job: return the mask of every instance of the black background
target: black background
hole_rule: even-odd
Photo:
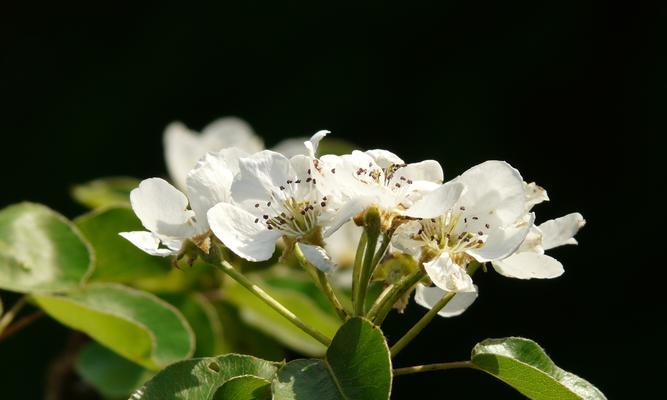
[[[662,301],[651,283],[660,283],[660,236],[651,236],[665,212],[650,203],[659,194],[660,180],[644,183],[656,158],[649,156],[664,102],[665,66],[660,24],[664,25],[664,10],[577,0],[553,2],[443,2],[439,8],[408,6],[383,7],[381,2],[344,9],[312,4],[247,2],[194,6],[160,3],[129,6],[95,2],[94,7],[26,4],[20,8],[4,5],[0,15],[1,207],[23,200],[42,202],[72,217],[84,211],[69,198],[70,185],[105,175],[128,175],[142,178],[165,175],[161,138],[165,124],[179,119],[197,130],[220,115],[237,115],[249,121],[269,145],[289,136],[305,136],[324,128],[365,148],[387,148],[410,162],[432,157],[441,161],[449,178],[486,159],[505,159],[521,171],[525,179],[546,186],[552,201],[537,207],[539,221],[579,210],[589,222],[577,237],[581,244],[552,251],[566,266],[566,275],[550,281],[515,281],[490,272],[479,277],[480,299],[461,318],[437,320],[394,361],[396,366],[464,359],[475,342],[487,337],[526,336],[541,343],[561,367],[587,378],[612,398],[646,398],[656,387],[658,372],[665,368],[658,342],[664,338]],[[46,364],[65,344],[65,329],[45,319],[0,346],[2,398],[41,398]],[[448,371],[395,378],[393,398],[405,399],[413,393],[439,398],[520,398],[511,389],[475,371]],[[389,318],[385,333],[395,341],[424,311],[413,304],[404,315]],[[659,258],[648,263],[648,253]]]

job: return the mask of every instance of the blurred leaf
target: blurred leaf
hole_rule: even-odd
[[[354,150],[360,148],[352,143],[342,139],[337,138],[327,137],[321,141],[318,147],[318,155],[324,155],[329,154],[340,155],[350,153]]]
[[[214,304],[222,322],[223,330],[224,342],[228,344],[234,352],[251,355],[257,357],[273,361],[284,360],[286,356],[284,347],[271,336],[259,330],[243,321],[236,306],[226,301],[216,301]]]
[[[247,375],[233,378],[224,383],[216,392],[213,398],[217,400],[271,400],[271,384],[269,380],[253,376]]]
[[[242,376],[251,376],[267,380],[271,380],[280,364],[245,355],[229,354],[216,357],[212,357],[193,359],[178,362],[167,367],[156,375],[132,395],[133,400],[195,399],[200,400],[212,399],[216,390],[232,378]]]
[[[322,344],[302,331],[251,293],[241,286],[236,284],[230,284],[224,288],[225,297],[239,308],[241,316],[245,322],[265,332],[287,346],[306,355],[315,356],[322,355],[326,349]],[[338,318],[320,309],[311,298],[298,291],[285,288],[277,288],[264,285],[267,292],[287,308],[293,312],[307,324],[313,327],[329,337],[333,336],[340,325]]]
[[[6,208],[0,211],[0,288],[18,292],[50,292],[63,291],[81,286],[93,270],[93,252],[76,227],[64,217],[42,205],[30,203],[21,203]]]
[[[472,363],[480,369],[501,380],[529,398],[534,400],[561,399],[606,399],[600,391],[587,381],[556,366],[541,347],[532,340],[518,337],[510,337],[499,339],[488,339],[476,345],[472,351]]]
[[[196,347],[194,355],[196,357],[210,356],[233,351],[231,346],[224,341],[223,328],[221,321],[216,309],[206,297],[199,293],[190,293],[192,294],[169,295],[162,296],[162,298],[179,309],[186,319],[193,330],[196,338]]]
[[[272,387],[275,400],[290,400],[307,399],[330,400],[360,399],[371,400],[388,400],[391,390],[392,376],[390,355],[382,332],[368,321],[361,318],[352,318],[345,323],[335,335],[324,360],[314,359],[292,361],[280,369],[273,380]]]
[[[90,281],[102,281],[131,282],[140,278],[160,276],[165,276],[171,269],[169,260],[165,258],[152,256],[145,253],[120,236],[118,232],[140,230],[144,229],[132,210],[123,206],[115,206],[107,208],[94,210],[78,218],[74,221],[94,249],[96,256],[96,267]]]
[[[110,350],[95,342],[89,342],[82,349],[76,361],[75,368],[78,374],[101,394],[107,398],[127,398],[131,392],[138,388],[153,375],[150,371],[118,355]]]
[[[119,285],[111,284],[93,284],[81,290],[62,295],[33,295],[34,302],[52,317],[70,328],[84,332],[97,341],[121,355],[149,369],[158,369],[171,363],[191,356],[194,349],[194,336],[184,317],[172,306],[151,294]]]
[[[132,189],[136,188],[139,184],[140,180],[130,177],[104,177],[74,186],[71,192],[72,196],[76,201],[85,206],[92,209],[113,205],[130,205],[129,195]]]

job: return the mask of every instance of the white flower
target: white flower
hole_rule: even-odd
[[[578,213],[572,213],[562,217],[546,221],[538,226],[534,226],[516,253],[504,259],[493,261],[494,269],[504,276],[522,279],[529,279],[533,278],[544,279],[554,278],[563,274],[564,269],[561,263],[552,257],[544,254],[545,251],[558,246],[577,243],[574,237],[578,230],[586,224],[582,215]]]
[[[183,124],[179,122],[174,122],[168,125],[164,132],[163,139],[167,169],[172,180],[177,187],[185,189],[187,174],[196,164],[199,159],[209,152],[216,152],[222,149],[235,147],[249,154],[265,149],[262,139],[258,137],[247,122],[237,117],[225,117],[216,120],[207,125],[200,133],[190,130]],[[305,138],[297,138],[283,140],[274,147],[274,151],[281,153],[289,157],[300,154],[308,154],[308,150],[304,145]]]
[[[218,152],[206,154],[186,177],[188,196],[161,178],[152,178],[144,180],[130,194],[131,206],[147,231],[123,232],[119,234],[150,255],[166,256],[173,255],[179,252],[185,240],[190,239],[206,251],[210,243],[208,234],[209,228],[206,216],[208,209],[222,201],[228,201],[234,175],[238,168],[238,158],[246,154],[235,147]]]
[[[277,240],[283,237],[295,241],[318,245],[318,235],[327,237],[360,211],[363,204],[353,201],[342,202],[329,193],[329,187],[322,177],[318,160],[310,156],[298,155],[289,159],[281,154],[268,150],[239,159],[239,171],[231,188],[231,201],[219,203],[208,212],[208,218],[212,231],[225,246],[241,257],[251,261],[260,261],[269,259],[273,254]],[[325,130],[314,135],[312,139],[306,143],[310,153],[314,154],[319,140],[327,134]],[[330,269],[331,265],[318,265],[317,260],[309,260],[324,270]]]
[[[456,203],[441,216],[409,222],[400,227],[395,237],[394,246],[422,260],[425,270],[435,285],[443,290],[453,292],[472,292],[476,290],[466,269],[470,262],[475,261],[482,263],[502,259],[513,253],[523,242],[532,225],[534,216],[527,213],[522,179],[519,173],[507,163],[499,161],[488,161],[471,168],[452,182],[464,185],[465,190]]]
[[[187,188],[186,178],[189,171],[196,165],[198,160],[209,152],[216,152],[224,148],[235,147],[247,153],[252,153],[262,150],[264,146],[263,142],[254,132],[248,123],[236,117],[225,117],[214,121],[205,127],[200,134],[190,130],[180,122],[175,122],[168,125],[164,133],[163,140],[167,169],[175,185],[180,188]]]
[[[366,152],[356,151],[343,156],[328,155],[322,156],[322,174],[331,184],[332,191],[336,192],[339,197],[363,202],[368,206],[374,204],[378,206],[389,223],[394,216],[403,216],[415,218],[430,218],[441,214],[455,203],[464,188],[460,183],[450,183],[442,185],[443,175],[442,168],[438,162],[431,160],[408,164],[392,153],[384,150],[371,150]]]

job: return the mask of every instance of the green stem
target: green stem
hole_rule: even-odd
[[[433,371],[442,370],[468,368],[476,369],[477,368],[472,362],[468,361],[456,361],[458,362],[453,362],[430,364],[408,367],[402,368],[398,368],[393,370],[393,376],[405,375],[410,374]]]
[[[373,269],[379,264],[382,258],[385,254],[389,245],[391,242],[391,235],[387,233],[383,234],[383,239],[380,247],[377,251],[372,261]],[[371,271],[371,275],[372,277],[372,273],[375,271]]]
[[[394,357],[408,344],[422,331],[445,305],[457,294],[453,292],[449,292],[442,297],[409,331],[392,346],[390,350],[392,358]]]
[[[303,268],[311,275],[325,295],[333,307],[336,313],[343,322],[347,319],[348,315],[344,307],[336,295],[334,290],[330,283],[328,278],[325,273],[310,263],[305,256],[297,244],[294,252],[296,257]]]
[[[353,269],[352,294],[352,303],[356,305],[356,301],[358,292],[359,278],[361,270],[361,266],[363,262],[363,257],[367,242],[367,237],[365,229],[361,235],[359,241],[356,251]]]
[[[397,282],[388,286],[381,294],[371,308],[366,317],[377,325],[381,325],[384,320],[393,307],[400,298],[426,275],[425,273],[421,268],[417,268],[416,270],[403,277]]]
[[[2,342],[28,326],[33,322],[37,320],[45,315],[45,313],[41,311],[36,311],[20,319],[14,323],[8,326],[0,335],[0,342]]]
[[[364,255],[363,262],[360,269],[357,289],[358,289],[354,304],[354,316],[362,316],[364,313],[364,306],[367,289],[369,284],[372,272],[374,268],[373,261],[375,257],[375,252],[377,245],[378,235],[371,232],[367,232],[368,238]]]
[[[20,298],[14,304],[0,319],[0,333],[2,333],[12,321],[27,302],[27,296],[24,295]]]
[[[300,329],[311,336],[318,341],[326,346],[330,345],[331,341],[328,337],[305,323],[293,313],[272,297],[260,287],[249,280],[225,260],[220,260],[218,266],[229,276],[248,290]]]

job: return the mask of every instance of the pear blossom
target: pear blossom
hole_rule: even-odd
[[[438,312],[438,315],[442,317],[453,317],[462,314],[477,299],[478,295],[477,287],[474,285],[474,291],[456,293],[452,299]],[[429,309],[433,308],[448,292],[436,286],[431,287],[418,283],[414,295],[415,302],[421,306]]]
[[[179,122],[174,122],[168,125],[164,132],[163,139],[167,169],[172,180],[177,187],[185,189],[187,185],[186,180],[188,172],[196,165],[198,160],[209,152],[216,152],[222,149],[235,147],[247,153],[251,154],[264,149],[264,143],[261,138],[257,136],[250,125],[245,121],[236,117],[223,117],[212,122],[203,128],[202,132],[198,133],[189,129],[183,124]],[[307,150],[303,144],[305,137],[295,139],[287,139],[277,144],[273,150],[284,154],[288,157],[299,154],[307,154]]]
[[[238,169],[238,159],[247,154],[236,148],[228,148],[215,153],[208,153],[202,158],[186,177],[187,195],[166,181],[160,178],[152,178],[144,180],[130,194],[130,199],[133,210],[147,231],[122,232],[119,234],[148,254],[160,256],[169,256],[179,253],[185,240],[191,240],[206,252],[210,244],[209,226],[206,217],[208,210],[216,204],[229,199],[231,187],[235,173]]]
[[[386,227],[390,226],[394,217],[399,216],[411,218],[430,218],[440,215],[458,199],[463,189],[463,185],[455,182],[443,184],[443,169],[437,161],[431,160],[408,164],[391,152],[384,150],[371,150],[364,152],[356,150],[349,154],[340,156],[326,155],[321,157],[323,176],[329,181],[339,197],[363,202],[368,206],[375,204],[380,208],[385,220]]]
[[[281,238],[310,245],[321,246],[323,237],[327,237],[360,211],[363,204],[357,201],[344,202],[330,194],[330,186],[322,179],[320,161],[313,157],[319,142],[329,131],[320,131],[305,143],[309,155],[297,155],[291,158],[270,150],[265,150],[239,159],[239,171],[232,184],[230,201],[219,203],[208,211],[208,220],[214,234],[228,248],[238,255],[250,261],[261,261],[269,259],[274,252],[276,243]],[[320,250],[301,246],[305,256],[318,256],[309,260],[322,270],[330,270],[333,264],[322,261],[323,254]]]
[[[537,226],[533,226],[524,241],[514,254],[501,260],[494,260],[493,265],[495,270],[504,276],[521,279],[529,279],[533,278],[544,279],[554,278],[563,274],[564,269],[561,263],[554,258],[545,254],[546,250],[569,244],[578,244],[574,236],[587,222],[580,213],[571,213],[556,219],[548,220]],[[539,203],[550,200],[545,190],[534,183],[524,183],[527,211]]]
[[[400,227],[394,242],[396,247],[420,259],[423,263],[426,272],[435,285],[445,291],[458,292],[471,292],[475,291],[471,278],[465,270],[471,261],[486,262],[502,259],[510,255],[521,245],[532,225],[534,216],[526,212],[523,181],[518,171],[505,162],[497,161],[487,161],[468,170],[453,181],[464,185],[466,189],[455,204],[445,213],[437,217],[412,221]]]

